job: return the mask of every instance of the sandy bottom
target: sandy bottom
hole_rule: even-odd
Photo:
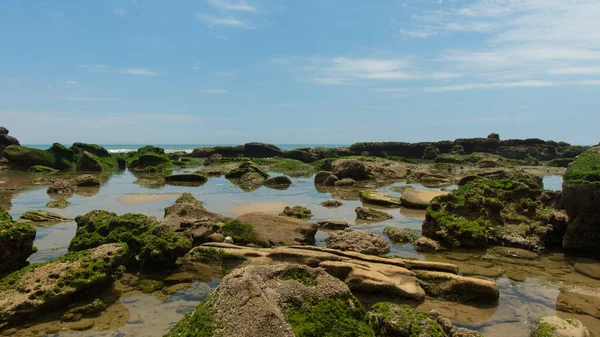
[[[235,215],[241,215],[246,213],[255,212],[260,212],[272,214],[277,214],[281,213],[286,206],[292,206],[291,204],[283,202],[263,202],[259,203],[255,203],[241,204],[233,207],[226,210],[226,212]]]
[[[169,193],[167,194],[134,194],[121,197],[116,199],[119,203],[131,205],[138,204],[150,203],[160,201],[175,199],[181,196],[181,194],[175,193]]]

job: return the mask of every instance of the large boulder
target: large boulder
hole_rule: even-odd
[[[27,265],[27,258],[36,251],[33,245],[37,231],[29,224],[14,222],[11,216],[0,208],[0,248],[0,278],[6,274]]]
[[[444,191],[438,191],[418,189],[410,186],[403,186],[402,193],[400,199],[402,206],[409,208],[422,209],[426,209],[431,201],[436,197],[448,194],[450,192]]]
[[[20,145],[19,141],[15,138],[11,136],[9,136],[9,130],[3,127],[0,127],[0,158],[1,158],[3,154],[6,147],[13,145]]]
[[[77,170],[84,171],[95,171],[114,170],[120,168],[119,161],[114,157],[104,148],[96,144],[74,143],[71,149],[74,155],[74,161],[75,161]]]
[[[370,255],[383,255],[389,252],[390,248],[387,240],[379,235],[370,232],[358,230],[346,229],[347,230],[332,232],[326,240],[328,248],[337,249],[344,251],[353,251]]]
[[[454,248],[461,247],[480,248],[489,245],[502,245],[538,251],[551,246],[560,245],[566,226],[566,216],[558,210],[556,192],[544,190],[540,179],[534,177],[524,172],[515,172],[508,179],[502,180],[476,179],[446,195],[434,198],[427,208],[426,218],[423,224],[423,235],[438,240],[445,246]]]
[[[239,157],[244,155],[244,149],[245,149],[244,145],[239,145],[237,146],[218,146],[214,147],[215,152],[220,154],[224,157],[232,158],[233,157]]]
[[[562,319],[556,316],[547,316],[539,319],[536,322],[530,334],[530,337],[589,337],[593,336],[585,326],[579,320],[573,319]]]
[[[164,149],[152,146],[146,146],[139,149],[134,153],[132,155],[127,162],[127,168],[134,171],[145,172],[160,172],[173,166],[173,163],[164,151]]]
[[[568,168],[564,177],[562,199],[562,203],[566,210],[569,220],[568,226],[563,241],[563,248],[571,250],[576,250],[593,253],[597,253],[600,242],[600,193],[600,146],[591,149],[578,157]]]
[[[228,219],[218,214],[207,211],[193,196],[189,195],[182,198],[178,199],[175,204],[166,208],[164,218],[160,225],[166,226],[192,240],[193,245],[198,245],[207,241],[208,236],[219,230]]]
[[[293,218],[286,216],[280,216],[258,212],[242,214],[234,220],[250,226],[250,232],[256,234],[256,241],[262,246],[268,247],[277,246],[287,246],[301,244],[314,244],[315,240],[315,235],[319,227],[317,224],[306,222],[308,221]]]
[[[0,323],[25,318],[29,319],[35,315],[53,310],[68,305],[73,298],[77,298],[85,293],[110,284],[122,274],[122,264],[127,254],[128,248],[126,244],[106,244],[93,249],[76,252],[70,252],[65,256],[44,264],[37,264],[29,266],[4,278],[0,288]]]
[[[55,142],[48,150],[40,150],[17,145],[11,145],[6,148],[3,155],[8,159],[10,164],[20,168],[27,169],[33,166],[44,166],[59,169],[70,169],[73,165],[74,155],[73,151]]]
[[[193,150],[190,156],[196,158],[208,158],[213,155],[217,153],[215,149],[213,148],[197,148]]]
[[[130,213],[120,216],[111,212],[96,210],[81,216],[76,217],[77,231],[69,246],[69,251],[79,251],[96,247],[109,243],[126,243],[129,247],[129,260],[127,264],[145,268],[166,267],[174,266],[177,258],[184,255],[192,246],[191,240],[175,233],[172,229],[166,226],[162,226],[153,218],[143,215]]]
[[[251,142],[253,143],[248,143],[244,145],[244,156],[250,158],[263,158],[280,157],[284,155],[284,151],[274,145],[270,144]]]
[[[333,162],[332,169],[332,174],[340,179],[347,178],[351,178],[357,181],[365,180],[369,179],[369,172],[367,166],[362,162],[358,160],[352,159],[346,159],[342,160],[337,160]]]
[[[297,150],[292,150],[285,153],[285,157],[288,158],[297,160],[301,161],[305,163],[312,163],[318,160],[318,156],[313,153],[309,151],[296,149]]]
[[[318,268],[312,268],[301,265],[283,264],[260,266],[250,266],[234,270],[225,277],[213,294],[198,306],[194,312],[185,316],[165,337],[213,336],[232,337],[244,336],[253,337],[335,336],[373,336],[373,330],[364,322],[365,312],[359,301],[353,297],[347,285]]]

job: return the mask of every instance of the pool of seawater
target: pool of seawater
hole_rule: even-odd
[[[357,223],[354,209],[364,204],[358,199],[358,189],[346,188],[316,188],[312,178],[292,178],[293,185],[284,191],[262,187],[250,192],[243,191],[224,178],[211,178],[203,187],[167,186],[157,188],[149,188],[132,183],[138,179],[133,173],[126,171],[114,174],[103,180],[102,187],[70,198],[71,205],[63,210],[49,209],[44,205],[52,199],[46,194],[47,185],[29,186],[25,191],[18,191],[11,195],[11,214],[15,219],[28,210],[50,210],[72,218],[95,209],[102,209],[118,213],[141,213],[163,219],[164,207],[171,206],[180,193],[189,192],[202,202],[208,210],[229,216],[236,216],[253,210],[279,214],[285,205],[300,205],[309,208],[313,214],[312,222],[330,219],[344,220],[357,229],[366,230],[382,235],[386,226],[420,229],[425,215],[424,211],[401,208],[381,209],[392,215],[393,219],[384,222],[367,224]],[[500,302],[483,308],[433,300],[428,300],[419,307],[424,310],[436,309],[462,326],[470,327],[491,336],[527,336],[533,322],[541,316],[556,315],[581,319],[593,332],[600,333],[600,281],[582,275],[573,270],[577,259],[559,254],[551,254],[533,262],[507,258],[494,260],[484,253],[471,253],[457,252],[426,255],[417,253],[411,245],[392,245],[390,254],[422,259],[459,264],[462,274],[496,280],[501,292]],[[208,279],[204,273],[187,286],[167,296],[124,292],[111,308],[116,307],[114,314],[103,313],[90,331],[76,332],[68,329],[57,332],[55,336],[162,336],[176,322],[193,309],[220,281],[220,274]],[[64,255],[76,229],[76,223],[72,221],[58,225],[38,228],[35,244],[40,250],[29,258],[31,262],[45,262]],[[548,176],[544,178],[545,189],[561,190],[562,176]],[[369,187],[395,195],[400,194],[389,190],[393,186],[407,185],[403,181],[390,184],[375,183]],[[324,208],[320,203],[329,199],[338,199],[344,203],[340,208]],[[316,245],[324,246],[329,232],[318,231]],[[29,332],[37,330],[35,326],[23,330]],[[417,188],[428,189],[418,184],[409,184]],[[565,298],[572,299],[573,303],[565,303]]]

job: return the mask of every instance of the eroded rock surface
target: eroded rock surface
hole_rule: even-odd
[[[332,232],[326,240],[328,248],[337,249],[344,251],[353,251],[365,254],[374,255],[383,255],[389,252],[390,248],[386,239],[376,234],[370,232],[358,230],[347,229],[343,231]]]

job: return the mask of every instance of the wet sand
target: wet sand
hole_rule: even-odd
[[[226,210],[226,212],[237,216],[247,213],[254,212],[261,212],[271,214],[277,214],[281,213],[286,206],[295,206],[285,202],[263,202],[261,203],[253,203],[243,204],[237,205]]]

